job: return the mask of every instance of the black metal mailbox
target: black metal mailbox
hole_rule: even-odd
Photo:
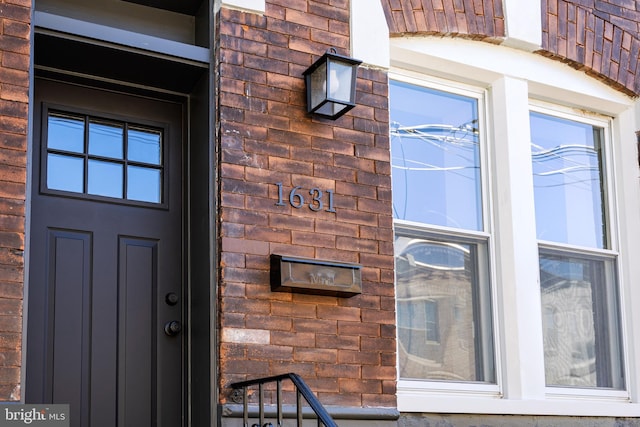
[[[272,291],[289,292],[346,297],[350,297],[362,293],[361,265],[346,263],[277,255],[272,253],[270,277]]]

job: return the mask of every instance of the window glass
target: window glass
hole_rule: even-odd
[[[161,132],[135,129],[128,129],[128,152],[127,156],[130,161],[141,162],[155,165],[159,165],[161,162]]]
[[[398,219],[470,230],[482,230],[482,221],[478,119],[478,103],[477,99],[400,82],[392,81],[390,87],[391,111],[391,132],[393,183],[393,204],[394,216]]]
[[[538,239],[542,240],[596,248],[605,248],[607,244],[604,203],[602,155],[603,129],[592,125],[539,113],[531,112],[531,137],[536,211],[536,227]]]
[[[543,250],[540,254],[540,274],[543,321],[545,371],[546,383],[550,386],[591,387],[622,389],[624,385],[620,345],[620,332],[615,284],[615,271],[612,260],[566,254],[556,254]]]
[[[85,138],[84,133],[84,119],[80,117],[76,117],[59,114],[50,114],[48,118],[48,137],[47,141],[49,149],[79,153],[84,153],[84,142]]]
[[[486,245],[482,243],[451,242],[399,235],[395,239],[398,318],[398,337],[400,377],[404,379],[493,382],[495,378],[493,365],[491,323],[490,316],[488,279],[482,276],[480,265],[487,262]]]
[[[602,250],[609,246],[605,209],[604,135],[606,129],[588,123],[531,111],[531,143],[537,238],[541,241],[539,258],[546,385],[554,387],[572,387],[620,389],[624,387],[617,292],[616,256]],[[588,247],[591,253],[569,248],[565,245]]]
[[[93,160],[89,160],[88,165],[88,193],[90,194],[118,198],[123,198],[123,165],[116,163]]]
[[[56,190],[68,191],[81,193],[83,190],[84,168],[84,162],[83,158],[50,153],[47,157],[47,176],[48,188]]]
[[[89,154],[91,155],[119,159],[123,159],[123,129],[122,125],[118,125],[95,122],[91,122],[89,126]]]
[[[127,197],[131,200],[145,201],[158,203],[161,199],[161,175],[159,170],[155,169],[132,166],[128,166]]]
[[[483,220],[481,186],[478,98],[391,80],[390,85],[390,100],[393,210],[396,221],[395,240],[399,374],[402,379],[440,381],[495,383],[489,268],[488,239],[483,233]],[[456,233],[450,235],[438,227],[456,228]]]
[[[49,112],[47,121],[46,150],[46,189],[64,191],[88,195],[162,204],[164,187],[163,182],[163,134],[161,130],[146,128],[124,122],[107,121],[97,118],[57,112]],[[85,123],[89,125],[88,132],[85,132]]]

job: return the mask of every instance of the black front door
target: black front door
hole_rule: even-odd
[[[182,174],[183,104],[38,79],[35,83],[33,168],[31,210],[27,344],[26,401],[32,403],[70,403],[72,426],[111,426],[181,426],[184,417],[183,364],[183,265]]]

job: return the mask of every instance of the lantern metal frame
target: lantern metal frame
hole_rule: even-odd
[[[355,100],[357,68],[363,61],[342,55],[337,54],[335,48],[330,48],[327,52],[308,68],[303,74],[305,81],[306,90],[307,112],[310,114],[335,120],[356,106]],[[349,84],[349,99],[343,99],[332,96],[331,88],[337,88],[341,85]],[[346,72],[350,68],[350,81],[346,82],[332,80],[339,79],[338,73],[334,71],[336,65],[343,68]],[[321,88],[318,82],[322,82]]]

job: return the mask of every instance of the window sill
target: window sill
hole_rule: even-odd
[[[640,404],[631,402],[626,392],[612,392],[605,395],[571,394],[560,394],[558,390],[552,389],[547,389],[547,394],[543,398],[529,397],[523,397],[519,399],[506,399],[502,393],[497,391],[485,390],[458,390],[442,387],[426,389],[424,384],[409,384],[405,381],[399,381],[397,394],[398,408],[399,412],[430,413],[457,413],[527,415],[593,416],[603,416],[636,417],[640,416]]]

